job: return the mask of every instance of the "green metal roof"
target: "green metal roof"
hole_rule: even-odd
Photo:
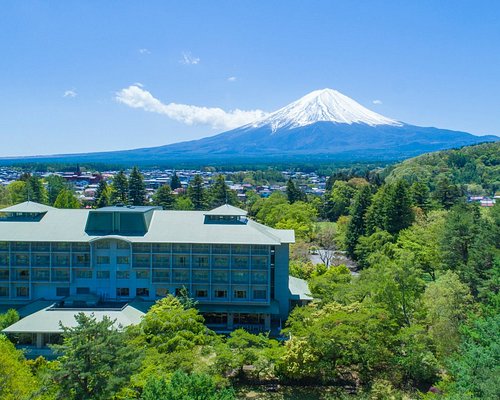
[[[42,213],[46,212],[50,210],[54,210],[56,208],[39,203],[28,201],[25,202],[21,203],[8,207],[0,209],[0,213]]]
[[[240,244],[251,244],[274,245],[294,242],[294,231],[275,229],[260,224],[249,219],[246,224],[205,224],[205,211],[176,211],[151,209],[143,215],[151,216],[147,232],[138,234],[130,233],[113,232],[112,236],[116,238],[122,237],[129,242],[174,243]],[[89,214],[97,210],[47,208],[44,218],[38,221],[6,221],[0,220],[0,241],[67,242],[86,242],[110,236],[105,234],[96,234],[85,230]]]
[[[247,211],[241,209],[227,204],[221,206],[207,212],[205,212],[205,215],[212,216],[245,216],[248,214]]]

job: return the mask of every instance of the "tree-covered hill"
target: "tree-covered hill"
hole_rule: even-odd
[[[386,169],[386,182],[393,182],[402,178],[412,183],[417,181],[427,183],[431,190],[435,190],[441,180],[447,179],[452,184],[464,186],[468,194],[491,195],[500,189],[500,142],[495,142],[465,147],[458,149],[428,153],[402,162]]]

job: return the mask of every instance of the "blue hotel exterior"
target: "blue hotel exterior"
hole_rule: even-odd
[[[102,304],[123,303],[140,301],[145,306],[168,294],[179,294],[184,287],[195,300],[209,327],[221,331],[228,331],[240,327],[257,330],[269,330],[280,325],[286,319],[293,304],[308,298],[290,290],[290,280],[288,272],[289,244],[294,242],[294,231],[274,229],[257,223],[248,218],[245,211],[228,205],[206,212],[198,211],[165,211],[155,207],[107,207],[95,210],[62,210],[31,202],[26,202],[0,210],[0,303],[21,305],[43,300],[69,304],[74,308]]]

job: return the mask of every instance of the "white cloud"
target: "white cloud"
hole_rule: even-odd
[[[132,85],[123,89],[116,93],[115,100],[132,108],[138,108],[146,111],[164,115],[169,118],[188,125],[199,125],[197,124],[209,125],[215,129],[232,129],[258,120],[268,115],[263,110],[251,110],[247,111],[238,109],[227,111],[220,108],[213,108],[173,103],[165,104],[154,97],[151,93],[136,85]]]
[[[146,48],[142,48],[138,50],[140,54],[151,54],[150,50]]]
[[[237,79],[237,77],[233,76],[230,77],[229,78],[228,76],[227,81],[231,82],[235,82]]]
[[[77,96],[77,92],[73,89],[69,90],[67,90],[63,93],[63,97],[66,98],[73,98]]]
[[[378,99],[374,100],[373,99],[372,103],[378,105],[382,104],[382,101]]]
[[[200,58],[192,55],[191,52],[183,52],[182,55],[182,59],[181,57],[180,63],[187,65],[196,65],[200,63]]]

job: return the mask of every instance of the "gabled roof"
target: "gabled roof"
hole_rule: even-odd
[[[42,213],[46,212],[50,210],[54,210],[55,208],[50,206],[30,201],[25,201],[25,202],[1,209],[0,208],[0,212],[5,213],[3,212],[10,213]]]
[[[245,216],[248,214],[247,211],[241,209],[230,205],[226,204],[211,210],[207,212],[205,212],[205,215],[214,216]]]

